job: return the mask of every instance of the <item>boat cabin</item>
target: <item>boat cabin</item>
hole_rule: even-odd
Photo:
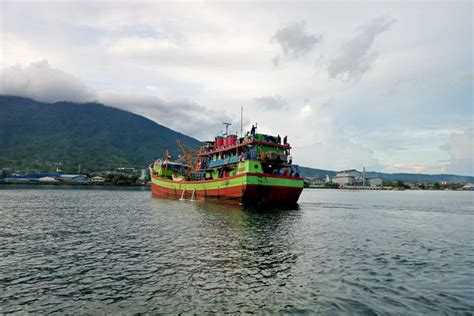
[[[286,135],[282,142],[281,137],[257,133],[248,133],[242,137],[233,134],[216,136],[213,141],[209,141],[199,149],[196,156],[192,160],[192,166],[168,161],[160,162],[160,166],[155,163],[154,169],[158,175],[179,181],[179,175],[184,176],[186,180],[210,180],[231,177],[244,172],[251,173],[258,173],[279,176],[296,177],[300,177],[299,167],[292,164],[292,159],[290,155],[291,146],[287,142]]]

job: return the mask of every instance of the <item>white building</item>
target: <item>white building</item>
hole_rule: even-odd
[[[306,177],[305,176],[304,181],[308,186],[324,184],[324,180],[321,179],[317,177]]]
[[[383,182],[381,178],[377,177],[366,178],[366,185],[371,186],[382,186],[382,182]]]
[[[364,178],[365,174],[365,168],[364,172],[360,172],[354,169],[338,171],[336,176],[332,178],[332,182],[338,184],[342,185],[373,186],[382,186],[382,179],[378,177]]]
[[[348,176],[336,176],[332,178],[332,182],[336,184],[347,185],[352,185],[354,182],[354,177]]]
[[[474,191],[474,184],[468,183],[462,187],[462,190]]]
[[[361,182],[362,180],[362,173],[354,169],[349,169],[351,170],[345,170],[337,172],[336,176],[332,178],[332,182],[338,184],[347,185],[351,185],[357,182]]]
[[[355,177],[353,178],[358,179],[362,178],[362,173],[354,169],[349,169],[351,170],[345,170],[337,172],[336,177]]]
[[[95,176],[93,177],[88,181],[95,183],[100,183],[105,182],[105,178],[99,176]]]
[[[56,178],[45,176],[47,177],[40,177],[38,181],[42,183],[55,183],[60,181],[56,179],[54,179]]]
[[[141,172],[141,176],[140,174],[139,180],[143,181],[147,179],[148,177],[149,179],[149,170],[147,169],[142,169]]]
[[[75,174],[62,174],[58,179],[65,182],[85,182],[87,181],[87,177],[83,175]]]

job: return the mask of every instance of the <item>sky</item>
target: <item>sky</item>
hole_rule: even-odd
[[[258,122],[258,132],[287,136],[293,148],[293,161],[304,166],[335,170],[354,168],[386,172],[445,173],[473,175],[474,140],[473,111],[473,1],[394,1],[228,2],[51,1],[0,1],[0,94],[23,96],[46,102],[68,101],[83,102],[95,101],[142,115],[168,127],[202,140],[211,139],[224,130],[222,122],[232,122],[231,131],[240,133],[240,110],[243,105],[245,131]]]

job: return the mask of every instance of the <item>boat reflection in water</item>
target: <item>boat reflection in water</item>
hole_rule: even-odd
[[[174,269],[187,269],[187,263],[195,265],[194,271],[200,271],[192,277],[192,286],[206,288],[215,287],[216,292],[226,295],[235,295],[240,289],[248,294],[265,290],[271,284],[285,284],[290,276],[290,271],[303,250],[298,248],[294,235],[301,220],[301,213],[297,205],[290,208],[256,208],[200,201],[196,202],[164,200],[168,210],[174,208],[173,225],[176,230],[176,217],[183,225],[178,231],[174,230],[172,243],[178,245],[179,251],[173,252],[172,261],[180,264],[174,265]],[[154,199],[160,219],[166,218],[163,213],[163,200]],[[205,291],[205,295],[209,295],[214,292]]]

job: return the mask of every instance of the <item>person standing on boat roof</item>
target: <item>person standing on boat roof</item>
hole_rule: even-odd
[[[286,134],[283,140],[283,141],[286,146],[287,142],[287,136]]]

